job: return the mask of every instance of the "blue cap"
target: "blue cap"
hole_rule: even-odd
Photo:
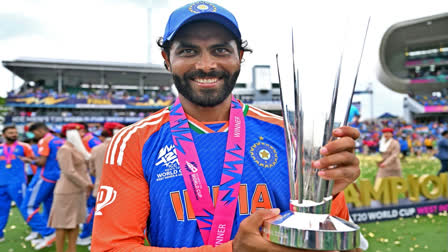
[[[241,35],[239,29],[238,24],[233,14],[224,8],[216,4],[205,1],[196,1],[198,2],[191,3],[181,7],[175,10],[170,16],[166,26],[165,31],[163,38],[163,43],[172,40],[175,35],[184,25],[189,23],[193,21],[197,21],[202,20],[214,22],[222,25],[226,28],[239,40],[241,40]]]

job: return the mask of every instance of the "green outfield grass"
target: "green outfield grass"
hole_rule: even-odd
[[[391,252],[395,251],[400,252],[411,251],[444,252],[448,252],[448,218],[446,213],[441,213],[440,215],[432,216],[434,215],[422,216],[415,218],[408,218],[390,221],[376,222],[377,223],[360,224],[361,231],[369,242],[369,251],[376,252]]]
[[[369,242],[370,247],[368,251],[379,252],[398,251],[396,252],[413,251],[444,252],[448,252],[448,218],[446,213],[426,216],[364,224],[360,224],[362,232]],[[30,231],[16,208],[12,208],[7,226],[5,230],[5,241],[0,244],[0,252],[34,251],[31,247],[29,242],[24,242],[24,237],[28,235]],[[440,168],[440,164],[437,159],[433,159],[427,156],[419,157],[408,157],[402,164],[404,178],[409,174],[436,174]],[[369,179],[373,182],[377,171],[376,162],[380,160],[380,155],[369,156],[359,155],[361,172],[361,178],[365,178]],[[77,251],[81,252],[88,251],[87,246],[78,246]],[[55,251],[55,246],[41,250],[45,252]]]
[[[16,207],[11,209],[7,227],[4,229],[5,235],[5,241],[0,244],[0,252],[7,252],[30,251],[35,251],[31,246],[30,242],[25,242],[24,239],[31,231],[24,221],[20,213]],[[77,252],[85,252],[89,251],[87,246],[77,246]],[[55,246],[54,246],[40,250],[39,251],[46,252],[55,251]]]

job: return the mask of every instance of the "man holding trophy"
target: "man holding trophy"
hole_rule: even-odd
[[[332,250],[352,249],[356,247],[356,233],[350,241],[341,242],[352,246],[301,246],[302,242],[294,244],[281,242],[281,228],[273,229],[278,223],[265,221],[278,219],[280,212],[293,210],[290,200],[295,192],[295,180],[289,184],[291,173],[288,168],[301,157],[308,167],[314,171],[314,175],[323,181],[331,180],[335,182],[324,187],[325,209],[321,213],[339,217],[338,220],[349,220],[348,211],[342,190],[360,175],[359,162],[354,153],[355,141],[360,133],[352,127],[326,128],[327,138],[336,140],[323,143],[311,163],[303,156],[289,154],[299,149],[300,144],[285,145],[285,124],[282,118],[242,103],[234,98],[231,93],[236,83],[244,53],[250,50],[242,39],[236,19],[229,11],[214,3],[199,1],[181,7],[172,13],[167,23],[164,36],[159,42],[166,67],[172,74],[179,96],[173,105],[160,111],[141,121],[125,128],[115,135],[108,148],[104,163],[92,239],[92,251],[116,250],[121,251],[171,251],[176,248],[181,251],[301,251],[305,249]],[[144,247],[145,234],[152,247]],[[336,224],[324,222],[331,227]],[[275,231],[279,238],[274,240]]]

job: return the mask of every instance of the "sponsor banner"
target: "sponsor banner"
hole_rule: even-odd
[[[128,124],[136,122],[144,118],[145,117],[116,117],[112,116],[110,117],[92,116],[70,116],[66,117],[58,116],[33,116],[31,117],[17,116],[12,117],[12,122],[17,124],[24,123],[40,122],[49,123],[64,123],[81,122],[96,123],[113,122],[117,122],[125,124]]]
[[[391,220],[402,218],[413,217],[417,215],[421,215],[436,214],[448,211],[448,200],[445,199],[441,200],[434,200],[418,203],[414,203],[395,205],[391,205],[382,207],[370,208],[351,208],[349,209],[351,217],[355,223],[363,223],[380,221]]]
[[[32,95],[25,97],[7,97],[6,102],[6,106],[19,107],[36,107],[67,108],[107,108],[111,109],[140,108],[156,108],[165,107],[171,105],[173,101],[170,97],[155,100],[146,96],[142,98],[132,97],[134,96],[124,99],[119,99],[104,97],[100,97],[96,98],[92,97],[86,98],[78,98],[74,95],[68,96],[57,96],[35,97],[33,93]]]
[[[425,106],[424,108],[426,113],[444,112],[448,112],[448,105],[433,105],[431,106]]]
[[[124,104],[77,104],[76,103],[75,108],[86,109],[93,109],[97,108],[108,109],[125,109],[126,107],[126,105]]]

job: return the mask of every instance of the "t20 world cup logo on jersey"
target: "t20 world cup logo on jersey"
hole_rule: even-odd
[[[170,145],[166,145],[160,149],[157,158],[156,164],[155,164],[157,168],[156,181],[161,181],[169,178],[173,178],[182,175],[180,168],[179,163],[174,144]]]
[[[96,209],[95,214],[96,215],[103,215],[102,211],[101,213],[101,209],[102,209],[108,205],[109,205],[115,201],[117,195],[117,191],[112,187],[108,186],[101,186],[98,192]]]
[[[167,168],[173,168],[173,166],[177,167],[180,165],[179,164],[176,153],[174,144],[169,146],[167,145],[160,149],[157,160],[156,165],[157,166],[161,165],[161,164]]]

